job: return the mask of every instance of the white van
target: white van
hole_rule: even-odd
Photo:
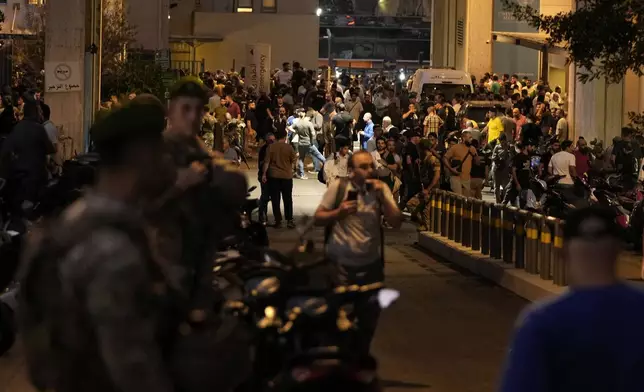
[[[420,96],[424,92],[427,96],[442,93],[449,102],[457,93],[463,96],[473,93],[474,91],[470,74],[461,70],[434,68],[423,68],[416,71],[411,80],[411,91]]]

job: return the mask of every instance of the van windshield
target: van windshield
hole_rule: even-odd
[[[469,85],[455,84],[439,84],[427,83],[423,85],[422,92],[429,97],[439,94],[444,95],[447,100],[452,100],[456,94],[460,94],[464,97],[472,93]]]

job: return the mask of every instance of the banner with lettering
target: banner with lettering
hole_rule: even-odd
[[[247,86],[253,86],[256,91],[270,93],[271,79],[271,45],[267,44],[259,43],[246,45],[247,56],[246,67],[247,65],[245,82]]]

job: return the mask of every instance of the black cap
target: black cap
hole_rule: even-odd
[[[564,229],[564,239],[582,238],[591,241],[600,239],[604,237],[610,237],[619,238],[619,228],[615,220],[615,215],[614,211],[606,207],[595,205],[588,207],[574,210],[570,212],[565,222]]]
[[[163,140],[163,132],[165,128],[165,106],[153,95],[144,94],[111,111],[93,125],[91,132],[91,136],[97,151],[101,156],[102,162],[109,163],[119,163],[126,146],[142,142],[146,143],[159,142]]]
[[[170,91],[170,99],[173,100],[177,98],[182,97],[199,98],[205,105],[208,101],[208,94],[202,83],[199,79],[192,77],[185,77],[180,80],[174,84]]]

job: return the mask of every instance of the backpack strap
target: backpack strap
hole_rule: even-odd
[[[338,208],[342,203],[344,199],[346,190],[349,184],[349,178],[343,177],[338,179],[339,183],[334,204],[332,209],[334,210]],[[326,226],[325,229],[324,243],[327,244],[330,238],[331,232],[335,223],[333,223]]]

